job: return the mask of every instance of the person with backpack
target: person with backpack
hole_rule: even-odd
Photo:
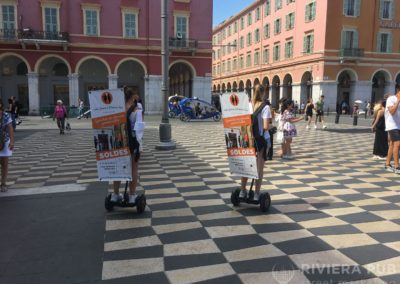
[[[269,106],[266,101],[263,100],[264,87],[256,84],[254,94],[251,101],[254,112],[252,115],[252,132],[254,140],[257,153],[257,164],[258,178],[255,183],[255,187],[254,200],[259,200],[261,187],[263,178],[264,166],[265,160],[267,160],[267,152],[271,145],[270,138],[269,130],[272,117],[271,111]],[[246,189],[248,178],[243,176],[241,179],[241,191],[239,197],[242,198],[247,198],[247,189]]]
[[[126,134],[128,138],[128,144],[131,156],[132,181],[129,182],[129,199],[128,203],[135,204],[137,196],[136,192],[136,188],[138,183],[138,170],[141,148],[144,126],[143,119],[142,108],[138,106],[138,102],[135,97],[131,89],[127,89],[125,93],[125,100],[127,112]],[[114,193],[112,193],[110,201],[115,202],[122,200],[123,196],[119,193],[120,181],[114,181],[113,186]]]
[[[66,108],[63,104],[62,100],[57,100],[57,104],[55,107],[53,116],[53,120],[57,119],[57,125],[60,131],[60,135],[63,134],[64,134],[65,126],[65,118],[67,118],[67,112]]]

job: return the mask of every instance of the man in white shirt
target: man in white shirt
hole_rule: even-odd
[[[398,89],[396,95],[391,96],[387,99],[385,111],[385,118],[386,130],[389,134],[389,139],[390,141],[388,153],[386,161],[385,168],[386,169],[391,172],[400,173],[399,160],[400,136],[400,89]],[[390,163],[393,156],[394,165],[393,167]]]

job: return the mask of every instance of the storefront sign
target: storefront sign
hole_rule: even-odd
[[[117,90],[102,90],[89,92],[89,98],[91,110],[93,134],[93,138],[96,154],[97,165],[99,180],[104,181],[112,181],[117,180],[119,181],[132,179],[131,172],[131,161],[125,129],[127,119],[126,117],[124,93],[119,89]]]
[[[400,22],[390,21],[380,21],[380,27],[383,28],[387,28],[400,29]]]
[[[258,179],[258,175],[256,161],[256,151],[251,129],[251,118],[248,95],[243,92],[241,93],[224,93],[221,97],[221,105],[223,118],[225,139],[226,144],[230,170],[232,175],[233,175]]]

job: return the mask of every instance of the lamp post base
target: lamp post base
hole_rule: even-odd
[[[171,150],[176,149],[176,145],[171,139],[171,125],[168,123],[166,123],[162,122],[159,127],[159,134],[160,140],[159,144],[155,147],[157,150]]]
[[[176,149],[176,145],[175,142],[171,141],[169,142],[159,142],[159,144],[155,146],[155,149],[158,150],[166,150],[164,151],[172,150]]]

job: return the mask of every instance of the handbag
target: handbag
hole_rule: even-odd
[[[277,128],[278,127],[274,126],[270,128],[272,129],[269,130],[270,134],[272,134],[272,135],[276,133],[277,133]]]
[[[279,131],[277,132],[276,143],[280,144],[284,142],[283,141],[284,136],[283,131]]]

